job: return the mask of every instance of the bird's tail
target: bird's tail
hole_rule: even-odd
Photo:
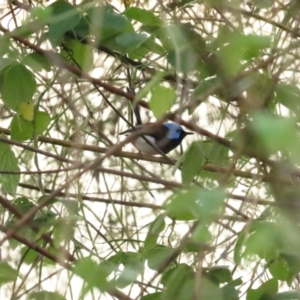
[[[136,120],[136,126],[139,125],[143,124],[142,123],[140,112],[140,106],[137,104],[135,104],[133,108],[134,113]],[[127,88],[127,92],[133,94],[135,97],[135,91],[131,88]]]

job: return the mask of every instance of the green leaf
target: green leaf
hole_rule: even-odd
[[[36,7],[32,7],[30,11],[31,16],[33,19],[37,19],[40,22],[48,22],[48,21],[51,17],[51,9],[48,8],[50,7],[34,6]]]
[[[41,111],[37,111],[35,114],[35,118],[34,122],[35,128],[35,134],[37,135],[41,134],[46,130],[48,126],[51,121],[51,118],[49,114],[45,112]]]
[[[192,188],[178,192],[173,195],[168,199],[164,205],[166,212],[167,216],[173,219],[180,220],[192,220],[199,219],[209,223],[220,213],[224,203],[225,193],[221,190],[216,189],[214,190],[208,190],[203,188],[193,187]]]
[[[58,247],[62,244],[67,244],[71,241],[70,240],[74,235],[74,228],[75,224],[70,217],[66,218],[63,218],[59,217],[55,219],[53,217],[49,216],[48,215],[48,220],[50,220],[50,222],[55,220],[53,228],[53,239],[54,245]]]
[[[1,269],[0,276],[0,286],[4,285],[3,284],[17,280],[19,274],[17,270],[13,268],[6,262],[0,262],[0,271]]]
[[[242,50],[239,45],[239,39],[235,39],[230,41],[230,43],[222,47],[218,53],[218,59],[222,64],[223,74],[224,72],[228,78],[235,76],[240,70],[241,68],[241,62],[243,57],[242,52]]]
[[[296,114],[299,115],[300,111],[300,105],[299,101],[300,97],[300,90],[297,86],[290,84],[285,84],[281,83],[276,86],[275,90],[276,96],[276,98],[278,102],[286,107]]]
[[[199,141],[198,144],[202,154],[201,153],[202,157],[204,157],[207,164],[214,164],[222,166],[226,166],[228,163],[229,152],[229,148],[212,141]],[[219,181],[224,175],[217,172],[206,171],[203,167],[198,177],[202,179],[207,178],[213,181]],[[232,176],[233,177],[228,177],[227,180],[231,179],[231,180],[235,178]]]
[[[180,23],[182,24],[172,25],[166,26],[164,30],[164,35],[168,37],[169,45],[164,41],[164,37],[159,37],[160,40],[164,47],[169,50],[167,57],[168,62],[179,71],[186,73],[199,69],[200,67],[199,55],[205,50],[205,42],[203,38],[194,31],[193,26],[189,23]]]
[[[164,55],[166,52],[166,50],[160,45],[156,42],[154,38],[150,36],[150,37],[147,38],[141,46],[149,51],[160,55]]]
[[[24,120],[29,121],[33,121],[34,117],[34,105],[32,104],[24,103],[20,103],[18,106],[17,110],[20,115],[21,116],[22,116]]]
[[[61,200],[57,200],[65,206],[71,216],[77,213],[79,208],[79,204],[78,201],[74,200],[70,200],[60,199]]]
[[[18,105],[21,103],[27,103],[31,101],[32,97],[36,90],[36,84],[34,75],[23,65],[18,63],[13,65],[5,70],[4,73],[3,84],[2,82],[1,88],[2,100],[9,108],[13,110],[17,110]]]
[[[200,190],[192,189],[187,191],[185,190],[178,193],[170,197],[165,204],[166,214],[169,218],[177,220],[187,221],[191,220],[195,220],[199,218],[200,212],[197,203],[198,199],[200,196]]]
[[[69,51],[67,52],[64,50],[61,51],[61,54],[77,66],[79,65],[80,68],[86,72],[88,72],[92,69],[94,61],[93,50],[91,46],[84,44],[76,40],[72,39],[66,39],[65,43]],[[70,58],[71,55],[71,60]]]
[[[269,264],[268,269],[273,277],[274,278],[278,280],[284,281],[288,281],[292,274],[288,263],[284,257],[280,256],[280,257],[276,259],[276,260]]]
[[[0,143],[0,171],[9,171],[20,172],[20,170],[18,166],[18,162],[13,152],[8,144],[1,142]],[[2,185],[4,192],[13,195],[16,193],[16,190],[20,180],[20,174],[1,174],[0,177],[0,181]]]
[[[9,66],[10,65],[15,63],[15,59],[10,57],[8,58],[0,58],[0,70],[2,70]],[[1,94],[2,92],[2,87],[1,89]],[[2,86],[2,82],[1,85],[0,87]],[[1,80],[2,81],[2,77]]]
[[[34,133],[38,135],[42,133],[46,130],[48,126],[51,121],[51,118],[48,113],[45,112],[37,111],[34,117],[34,121],[30,121],[24,120],[21,116],[17,115],[14,116],[10,125],[11,129],[11,138],[17,141],[24,141],[32,138]]]
[[[255,107],[259,108],[266,105],[268,102],[268,106],[274,105],[274,101],[269,101],[271,100],[274,94],[274,82],[273,78],[270,78],[269,74],[265,73],[257,73],[259,74],[254,74],[252,75],[250,80],[250,84],[247,90],[247,99],[251,99],[251,104],[253,108]],[[251,79],[253,82],[251,83]],[[274,111],[274,108],[273,110],[270,111]]]
[[[45,31],[45,26],[49,24],[50,18],[49,8],[47,7],[43,9],[38,10],[37,6],[34,7],[30,11],[30,13],[27,18],[23,20],[22,24],[19,25],[21,26],[16,26],[12,33],[16,36],[18,36],[24,38],[30,38],[30,36],[37,33],[41,33]],[[40,37],[39,38],[39,42],[41,43],[45,39]]]
[[[203,156],[203,152],[201,151],[200,144],[197,142],[193,142],[189,147],[185,154],[184,159],[182,166],[181,172],[182,182],[184,184],[190,184],[193,180],[200,172],[204,165],[206,161],[205,157]]]
[[[156,87],[163,78],[163,77],[167,75],[166,73],[157,71],[153,77],[152,77],[150,81],[146,83],[145,87],[138,91],[138,92],[135,98],[135,101],[141,100],[143,98],[152,90]]]
[[[145,42],[144,42],[135,48],[134,48],[128,52],[128,57],[135,60],[139,60],[144,59],[146,55],[150,52],[151,52],[145,45],[146,40]],[[122,51],[123,53],[123,50]]]
[[[30,265],[32,265],[37,259],[39,255],[37,252],[30,248],[26,246],[23,246],[20,251],[20,255],[22,256],[22,260],[25,264]],[[44,246],[40,243],[38,243],[39,246]]]
[[[116,282],[117,287],[122,288],[123,288],[134,282],[139,275],[143,272],[144,268],[144,263],[143,261],[140,253],[129,252],[125,252],[124,255],[124,259],[123,263],[124,267],[120,275],[117,279]]]
[[[176,94],[174,90],[173,89],[161,86],[156,86],[152,91],[151,99],[150,100],[149,105],[154,115],[157,119],[160,119],[166,112],[170,110],[176,99]]]
[[[235,288],[236,287],[230,284],[228,284],[224,286],[221,289],[223,297],[223,299],[238,300],[240,300],[239,293],[241,292]]]
[[[205,278],[204,277],[201,281],[201,285],[199,287],[199,299],[212,300],[224,300],[222,290],[215,284],[209,280],[208,280]]]
[[[173,11],[177,8],[181,8],[184,7],[189,8],[190,6],[188,5],[189,3],[195,1],[193,0],[179,0],[181,1],[171,2],[166,5],[171,11]]]
[[[228,283],[232,281],[232,278],[231,273],[228,266],[216,266],[214,267],[204,268],[203,270],[206,275],[211,281],[217,284]]]
[[[273,0],[252,0],[252,2],[257,8],[261,9],[265,9],[269,8],[273,5],[275,1]]]
[[[148,262],[148,267],[153,270],[158,270],[169,256],[172,254],[174,250],[170,248],[168,248],[162,245],[158,245],[152,249],[148,252],[147,258]]]
[[[132,51],[146,41],[148,37],[146,36],[148,35],[132,32],[126,32],[117,36],[115,40],[122,48],[122,52],[127,52],[127,53]]]
[[[177,274],[183,275],[183,277],[187,278],[191,278],[195,276],[195,271],[194,273],[193,268],[186,264],[182,263],[183,264],[179,264],[171,268],[164,273],[161,279],[161,284],[162,284],[166,287],[169,283],[170,280],[172,280],[172,278],[177,276]]]
[[[247,239],[247,234],[244,229],[238,234],[238,236],[234,249],[234,260],[235,264],[240,265],[242,260],[242,257],[245,245],[244,244],[246,237]]]
[[[211,163],[225,166],[228,162],[228,156],[229,148],[219,144],[219,143],[208,141],[204,142],[201,142],[199,147],[202,151],[206,157],[208,162]]]
[[[81,37],[85,37],[90,35],[92,30],[91,25],[89,22],[87,15],[81,15],[81,18],[79,22],[72,30],[72,31],[76,37],[80,40]],[[68,40],[68,38],[65,39]]]
[[[269,299],[273,299],[273,296],[277,293],[278,289],[278,284],[277,280],[273,279],[270,279],[262,284],[258,289],[252,289],[248,291],[247,295],[246,300],[252,300]]]
[[[109,47],[117,47],[117,51],[118,50],[122,51],[122,48],[115,42],[115,38],[119,35],[126,32],[134,32],[134,29],[129,20],[123,16],[114,12],[111,6],[103,6],[101,7],[93,8],[88,10],[87,13],[90,24],[92,24],[92,29],[93,33],[99,41],[100,43]]]
[[[193,295],[194,291],[193,287],[195,283],[194,276],[194,272],[191,272],[189,267],[185,264],[181,264],[171,270],[169,270],[164,279],[165,288],[161,299],[165,300],[172,299],[172,300],[181,299],[191,300]],[[205,299],[207,298],[202,298]]]
[[[157,16],[152,12],[148,10],[143,9],[136,7],[131,7],[124,12],[124,15],[131,19],[135,20],[145,25],[153,26],[157,26],[159,27],[163,25],[163,23],[160,17]]]
[[[90,258],[86,257],[77,261],[73,270],[73,272],[84,280],[88,286],[87,290],[93,288],[91,287],[96,287],[100,289],[100,291],[105,291],[111,288],[111,284],[107,280],[107,276],[110,274],[109,269],[107,269],[106,265],[101,264],[101,265],[98,264]]]
[[[24,141],[29,139],[32,138],[33,130],[33,122],[24,120],[21,116],[17,115],[14,115],[10,125],[11,131],[11,137],[13,140],[20,141]]]
[[[33,71],[38,72],[44,70],[50,72],[51,70],[51,65],[48,60],[45,56],[37,52],[33,52],[33,53],[27,55],[22,59],[22,63],[26,65],[32,69]]]
[[[251,35],[243,35],[239,38],[239,42],[242,42],[243,52],[243,58],[247,60],[258,57],[262,49],[263,50],[269,48],[271,45],[271,39],[269,36],[265,36],[253,35],[249,34]]]
[[[199,33],[194,30],[195,26],[190,22],[188,23],[179,23],[175,25],[174,24],[167,26],[165,26],[164,31],[165,35],[169,37],[173,50],[179,51],[190,48],[194,50],[199,56],[206,53],[206,41]]]
[[[291,285],[291,283],[295,275],[297,275],[300,271],[300,259],[298,251],[299,247],[295,246],[292,246],[295,248],[294,253],[292,251],[292,254],[289,248],[290,248],[291,243],[289,243],[286,246],[287,249],[281,251],[280,257],[281,257],[287,261],[289,270],[290,270],[290,277],[286,280],[289,285]],[[292,236],[294,237],[295,235],[293,234]]]
[[[231,32],[227,30],[220,30],[218,35],[216,43],[221,47],[218,53],[218,59],[222,64],[223,72],[228,76],[232,76],[236,74],[240,69],[244,60],[249,60],[258,57],[263,49],[269,48],[271,44],[271,38],[267,36],[248,35],[244,35],[235,32]],[[226,41],[226,43],[223,42]]]
[[[161,297],[163,293],[161,292],[157,292],[155,293],[149,294],[141,297],[140,300],[161,300]]]
[[[161,31],[162,31],[162,29],[156,26],[146,25],[141,25],[140,30],[141,31],[148,33],[153,37],[156,37],[157,33]]]
[[[33,292],[29,294],[28,299],[29,300],[66,300],[66,298],[57,292],[41,291],[37,291],[39,292]]]
[[[219,83],[218,79],[216,78],[208,78],[210,79],[203,80],[200,82],[194,90],[192,95],[195,97],[207,94],[209,91],[213,91],[215,88]]]
[[[165,228],[166,224],[164,218],[165,220],[165,216],[161,214],[152,222],[149,228],[148,233],[145,240],[144,244],[144,248],[146,252],[146,253],[150,250],[156,245],[159,235]]]
[[[40,197],[39,197],[37,201],[37,203],[41,203],[45,201],[46,199],[47,201],[49,197],[48,195],[44,195]],[[50,206],[55,203],[59,201],[59,199],[57,198],[53,198],[50,202],[50,204],[48,201],[48,205]]]
[[[226,147],[215,142],[207,141],[197,141],[192,143],[183,158],[182,175],[181,173],[183,183],[187,184],[193,180],[195,176],[200,176],[198,177],[202,179],[207,178],[211,180],[218,181],[223,175],[217,172],[206,171],[204,168],[205,165],[209,163],[225,166],[228,162],[228,157],[229,149]]]
[[[57,214],[50,210],[45,209],[42,211],[37,212],[37,213],[34,219],[35,222],[39,222],[41,224],[45,224],[50,223],[51,225],[51,227],[54,223],[53,219],[54,220],[56,218]]]
[[[279,293],[274,296],[273,297],[274,300],[299,300],[300,298],[300,292],[296,291],[289,291],[285,292]]]
[[[191,236],[191,240],[196,243],[204,243],[209,242],[212,240],[212,236],[210,232],[208,227],[203,224],[199,224],[195,230],[193,232]]]
[[[79,23],[80,19],[80,15],[78,10],[73,6],[67,2],[60,0],[48,6],[51,10],[52,19],[49,25],[48,37],[51,44],[54,47],[58,46],[61,42],[65,33],[75,27]]]
[[[13,202],[13,204],[18,211],[23,214],[27,213],[28,211],[34,207],[35,207],[35,204],[31,201],[29,201],[29,199],[25,197],[17,197]]]
[[[190,45],[192,47],[196,50],[198,50],[199,55],[207,53],[206,50],[206,40],[200,35],[198,31],[195,30],[196,27],[190,22],[186,23],[181,23],[180,22],[179,27],[182,33],[185,37]]]
[[[278,151],[283,151],[288,154],[290,154],[292,159],[296,162],[300,162],[298,152],[299,152],[300,144],[299,135],[295,129],[297,125],[295,120],[291,118],[285,118],[273,115],[266,114],[260,113],[256,113],[253,117],[253,122],[251,123],[251,127],[260,140],[262,145],[268,150],[270,154],[274,154]]]
[[[185,265],[179,265],[168,277],[165,283],[165,289],[163,293],[162,300],[170,300],[168,299],[176,300],[183,300],[181,299],[189,300],[194,299],[195,290],[198,286],[197,295],[198,295],[197,299],[214,300],[222,300],[222,293],[220,288],[216,285],[204,277],[201,277],[201,285],[196,285],[195,279],[195,275],[189,271]]]
[[[180,48],[176,48],[175,50],[171,50],[167,55],[167,60],[170,64],[172,66],[181,72],[188,73],[194,71],[199,67],[198,64],[198,59],[196,54],[194,50],[191,48],[181,46]]]
[[[258,221],[252,224],[251,230],[244,245],[245,247],[245,255],[257,255],[261,258],[265,258],[266,260],[273,259],[276,253],[282,249],[284,242],[280,238],[284,238],[283,237],[277,224],[270,222]]]
[[[126,253],[122,251],[117,252],[115,255],[114,255],[110,257],[108,261],[112,263],[117,266],[117,269],[121,263],[122,265],[126,260]]]
[[[8,36],[9,35],[4,35],[0,36],[0,56],[1,60],[3,56],[7,54],[9,52],[10,40]]]

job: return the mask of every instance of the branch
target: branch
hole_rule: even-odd
[[[226,167],[219,166],[211,164],[206,164],[203,166],[203,170],[209,171],[217,173],[227,174],[229,173],[237,177],[241,177],[245,178],[254,179],[258,181],[267,182],[274,181],[274,180],[278,181],[278,178],[274,178],[274,176],[266,175],[254,174],[250,172],[242,171],[234,169],[233,170]],[[102,147],[72,142],[70,141],[62,140],[44,136],[38,136],[37,139],[38,141],[55,145],[62,146],[68,148],[80,150],[89,151],[96,153],[101,153],[103,154],[109,149]],[[149,155],[124,151],[117,151],[112,155],[115,157],[134,159],[144,161],[152,162],[160,164],[171,165],[176,165],[175,159],[173,162],[166,158]],[[24,144],[20,142],[15,141],[6,139],[0,137],[0,141],[26,149],[30,151],[54,158],[60,161],[73,164],[77,164],[78,169],[79,165],[78,162],[74,161],[58,155],[53,155],[52,153],[41,150]],[[3,133],[10,136],[10,130],[0,127],[0,133]],[[281,179],[281,182],[285,184],[290,184],[290,181]]]

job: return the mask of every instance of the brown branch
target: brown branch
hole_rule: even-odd
[[[98,197],[92,197],[81,194],[68,193],[60,192],[57,196],[64,197],[72,198],[76,199],[79,198],[87,201],[104,203],[108,204],[121,205],[132,207],[136,207],[147,208],[155,210],[162,210],[166,209],[162,206],[153,204],[138,202],[130,201],[126,201],[113,199],[109,199]],[[267,205],[271,206],[284,207],[288,206],[289,207],[294,205],[290,203],[286,203],[271,201],[263,200],[255,198],[233,194],[228,193],[227,196],[229,199],[236,200],[252,204],[261,205],[267,206]],[[40,191],[39,187],[33,185],[22,183],[20,183],[19,186],[24,188],[33,190]],[[53,191],[53,190],[45,188],[44,191],[50,195]]]
[[[134,99],[134,95],[131,94],[124,91],[123,90],[112,85],[104,82],[99,79],[93,77],[88,74],[77,67],[71,64],[66,61],[58,54],[53,51],[43,49],[33,44],[27,40],[19,36],[5,28],[0,24],[0,31],[4,32],[10,37],[26,46],[40,54],[44,56],[53,63],[53,65],[67,70],[81,78],[88,80],[91,83],[101,87],[113,94],[118,95],[124,97],[132,102]],[[142,106],[148,108],[148,104],[144,101],[140,99],[139,104]]]
[[[17,233],[15,232],[11,232],[11,230],[7,228],[0,224],[0,231],[7,234],[7,236],[10,232],[10,238],[12,238],[27,246],[45,257],[57,263],[66,269],[70,271],[72,271],[72,267],[70,264],[66,263],[58,256],[56,256],[51,253],[45,249],[41,247],[34,242],[28,240],[21,236]],[[132,300],[132,299],[123,293],[118,290],[114,288],[113,289],[106,291],[112,296],[116,297],[120,300]]]
[[[77,199],[78,198],[89,201],[93,202],[97,202],[109,204],[124,205],[124,206],[135,207],[147,208],[155,210],[159,210],[164,208],[163,207],[158,205],[131,201],[115,200],[97,197],[92,197],[81,194],[67,193],[61,192],[57,195],[60,197],[65,197]],[[40,188],[37,186],[35,186],[23,183],[20,183],[19,186],[24,188],[33,190],[40,191]],[[52,194],[53,190],[46,188],[43,190],[48,194]]]
[[[38,141],[42,142],[74,149],[94,152],[104,154],[109,148],[100,147],[92,145],[82,144],[69,141],[52,138],[44,136],[37,136]],[[118,157],[133,159],[157,163],[161,164],[172,165],[176,164],[175,160],[172,162],[168,159],[162,157],[124,151],[116,151],[113,156]],[[14,145],[22,148],[54,158],[60,161],[69,163],[76,164],[76,162],[68,159],[64,157],[60,156],[25,145],[23,143],[10,140],[6,139],[0,137],[0,141]],[[273,176],[267,175],[254,174],[250,172],[242,171],[233,169],[235,170],[230,170],[230,173],[235,176],[245,178],[254,179],[258,181],[268,182],[274,180]],[[203,170],[219,173],[228,174],[229,170],[227,167],[218,166],[211,164],[206,164],[203,166]],[[10,130],[0,127],[0,132],[8,135],[10,134]],[[283,183],[289,184],[288,180]],[[81,166],[77,163],[78,169]]]
[[[95,169],[101,172],[109,174],[122,176],[134,179],[141,181],[151,182],[154,183],[161,184],[169,188],[178,188],[182,186],[180,183],[174,182],[169,181],[155,177],[149,177],[144,175],[140,175],[123,171],[121,171],[105,168],[98,166]],[[69,163],[74,164],[74,169],[86,169],[86,163],[79,163],[75,161],[44,151],[27,145],[22,144],[22,143],[10,140],[0,137],[0,141],[6,143],[24,148],[25,149],[47,156],[53,157],[59,161],[65,162]],[[105,152],[109,151],[109,147]],[[9,173],[14,174],[14,171]],[[119,147],[117,148],[121,147],[123,146],[117,146]],[[20,172],[15,172],[18,173]]]
[[[14,215],[19,219],[21,219],[23,215],[22,214],[16,207],[12,205],[11,201],[10,201],[6,199],[0,195],[0,204],[11,213]],[[62,255],[68,259],[68,261],[75,261],[75,259],[73,255],[72,255],[65,249],[60,246],[58,250]],[[54,243],[51,237],[47,234],[41,234],[41,236],[45,242],[49,243],[51,246],[51,247],[55,248],[54,245]],[[37,233],[40,231],[40,227],[30,222],[29,225],[29,226],[33,231]]]
[[[97,159],[93,162],[85,166],[82,170],[75,174],[71,177],[63,184],[55,190],[36,206],[32,208],[25,214],[14,224],[14,228],[9,230],[4,238],[0,242],[0,246],[16,232],[20,228],[29,222],[40,209],[50,204],[53,199],[58,196],[60,192],[69,187],[73,182],[79,178],[86,172],[89,170],[95,170],[100,165],[101,165],[104,160],[112,155],[116,151],[120,150],[125,144],[131,142],[145,132],[141,131],[137,131],[132,133],[122,142],[108,149],[104,156]]]
[[[280,23],[276,22],[271,19],[265,17],[250,11],[248,11],[244,9],[236,7],[232,7],[228,5],[224,5],[223,7],[229,11],[233,12],[234,13],[238,13],[246,16],[251,17],[264,22],[280,29],[289,33],[294,37],[300,37],[299,31],[297,27],[297,29],[292,29]]]
[[[87,80],[91,83],[95,85],[99,86],[116,95],[121,96],[133,102],[134,100],[134,95],[126,92],[110,84],[104,82],[91,76],[77,67],[67,62],[61,58],[61,56],[54,52],[45,50],[31,43],[27,40],[17,35],[0,25],[0,30],[15,40],[19,42],[44,56],[47,58],[56,66],[67,70],[79,77]],[[207,137],[235,151],[239,151],[240,149],[239,145],[235,144],[232,142],[224,138],[214,134],[194,124],[187,122],[182,119],[177,117],[174,113],[169,113],[171,114],[166,114],[164,118],[158,122],[168,119],[172,120],[186,127],[187,128]],[[243,153],[248,156],[254,157],[270,165],[274,165],[274,162],[269,159],[262,157],[259,153],[245,149],[244,148]],[[139,100],[138,104],[148,109],[148,103],[142,100]]]
[[[139,61],[136,61],[122,54],[112,50],[102,45],[96,44],[89,39],[88,38],[76,35],[73,31],[69,31],[64,34],[74,39],[83,44],[88,45],[99,51],[106,53],[108,55],[118,59],[126,65],[129,65],[137,69],[145,72],[151,75],[156,75],[156,69],[152,68],[145,64]],[[163,77],[164,80],[172,82],[181,82],[190,86],[194,88],[199,84],[191,80],[183,78],[179,78],[177,74],[176,75],[168,74]],[[12,0],[11,3],[19,8],[28,11],[29,13],[32,8],[28,5],[22,3],[17,0]]]
[[[17,233],[16,232],[12,232],[12,230],[7,228],[4,226],[0,224],[0,231],[6,234],[10,233],[10,237],[8,238],[12,238],[27,246],[47,258],[57,263],[65,268],[69,270],[71,270],[71,265],[65,262],[58,256],[56,256],[40,246],[34,242],[28,240]]]

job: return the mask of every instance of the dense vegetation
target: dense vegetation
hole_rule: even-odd
[[[38,2],[13,0],[3,6],[0,29],[0,122],[0,180],[1,254],[0,271],[1,299],[59,299],[226,300],[249,300],[300,299],[298,274],[300,270],[300,194],[299,183],[300,147],[299,124],[300,108],[299,69],[300,1],[260,0],[244,1],[214,0],[192,1],[188,0],[158,1]],[[117,135],[136,123],[132,109],[139,105],[143,122],[175,121],[195,134],[187,137],[179,148],[167,155],[148,156],[139,153],[129,144],[131,137]]]

